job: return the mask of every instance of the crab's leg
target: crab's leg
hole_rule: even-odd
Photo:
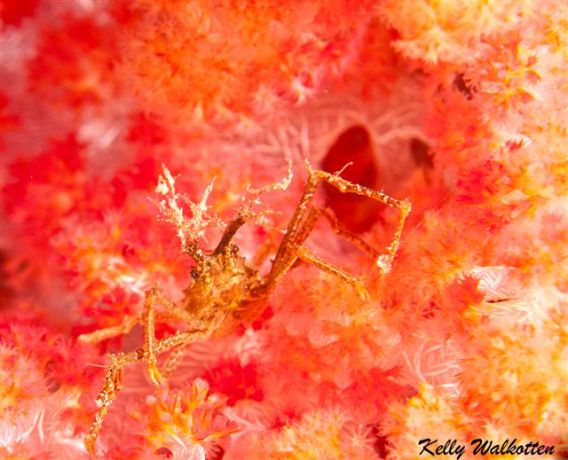
[[[154,384],[158,385],[162,383],[163,379],[157,367],[157,361],[156,352],[154,348],[154,344],[156,339],[155,334],[155,319],[154,304],[159,293],[156,289],[151,289],[146,294],[144,306],[143,323],[144,321],[144,333],[146,356],[149,376]]]
[[[376,259],[380,256],[380,252],[371,246],[358,236],[352,233],[343,227],[335,215],[328,209],[324,208],[319,210],[320,214],[327,219],[335,233],[374,259]]]
[[[305,219],[301,227],[293,240],[293,244],[299,245],[303,244],[313,230],[322,212],[323,211],[314,206],[311,206]]]
[[[401,212],[401,217],[395,231],[393,240],[387,248],[386,254],[381,254],[364,242],[341,228],[336,220],[327,213],[326,217],[332,224],[337,232],[356,245],[374,257],[379,268],[384,271],[388,270],[398,248],[405,221],[411,209],[411,204],[408,200],[399,201],[385,194],[351,182],[336,175],[320,170],[314,170],[307,164],[309,175],[303,194],[291,219],[274,261],[268,284],[273,284],[293,265],[295,257],[290,248],[303,242],[315,224],[319,211],[310,206],[318,186],[324,181],[344,193],[351,193],[369,198],[389,206],[398,208]]]
[[[352,275],[312,254],[307,248],[299,246],[293,246],[292,250],[299,259],[312,264],[321,270],[334,276],[335,276],[352,285],[362,299],[366,301],[369,297],[368,293],[362,282]]]
[[[246,222],[246,216],[242,215],[238,215],[237,217],[228,223],[222,236],[220,241],[212,254],[219,254],[223,252],[230,243],[232,239],[237,232]]]
[[[98,410],[95,416],[95,420],[92,425],[85,439],[85,447],[89,453],[94,454],[96,440],[102,426],[103,421],[113,401],[121,390],[122,382],[123,369],[134,363],[147,359],[147,353],[145,347],[128,353],[121,353],[114,355],[110,355],[111,360],[111,364],[106,374],[103,387],[97,399]],[[154,349],[155,353],[161,353],[176,347],[184,347],[202,338],[206,338],[209,334],[205,329],[183,332],[179,332],[174,335],[156,342]]]
[[[385,194],[357,184],[354,184],[345,179],[333,174],[319,170],[314,170],[308,165],[307,165],[311,181],[317,184],[322,182],[326,182],[343,193],[350,193],[366,197],[373,200],[378,201],[390,207],[394,207],[400,209],[401,215],[391,243],[386,250],[386,254],[379,254],[376,258],[376,265],[383,271],[388,271],[399,247],[402,232],[406,220],[411,210],[411,203],[407,200],[397,200]]]
[[[273,272],[277,275],[269,279],[269,283],[263,289],[270,290],[278,281],[293,265],[297,259],[313,264],[318,268],[347,282],[354,287],[362,298],[367,298],[368,294],[362,283],[354,276],[314,255],[306,248],[301,245],[307,238],[313,229],[319,217],[324,211],[315,207],[311,207],[306,217],[300,227],[294,230],[295,238],[288,240],[288,249],[284,254],[286,255],[274,262],[280,264],[279,270],[273,268]]]
[[[143,350],[139,350],[132,355],[128,354],[110,355],[112,363],[107,372],[102,389],[98,396],[96,401],[98,408],[94,421],[90,428],[88,433],[85,438],[84,443],[87,450],[90,454],[94,454],[96,440],[104,419],[109,409],[112,402],[116,397],[122,387],[123,368],[143,358]]]
[[[155,346],[156,342],[155,331],[155,321],[156,317],[155,304],[159,303],[166,307],[168,315],[166,315],[175,320],[180,320],[190,327],[198,327],[198,324],[192,315],[181,307],[169,300],[161,290],[157,288],[152,288],[146,292],[145,297],[143,319],[145,343],[146,355],[148,366],[149,375],[153,383],[158,385],[162,383],[163,379],[158,369]]]
[[[303,237],[302,233],[310,233],[308,232],[302,232],[303,221],[306,217],[306,213],[309,212],[309,205],[317,189],[318,183],[310,173],[302,196],[288,225],[284,238],[281,242],[273,262],[272,268],[268,276],[268,280],[264,288],[268,290],[272,289],[292,266],[297,258],[290,250],[291,244],[296,242],[299,232]],[[314,219],[308,219],[311,223],[315,224]]]
[[[180,346],[174,349],[170,354],[164,363],[162,367],[162,373],[165,378],[169,378],[181,363],[186,352],[187,346],[191,344],[189,342],[188,344]]]
[[[361,238],[345,229],[330,209],[313,206],[310,210],[308,215],[300,230],[297,234],[294,242],[298,245],[302,244],[307,238],[313,229],[320,216],[322,216],[327,219],[334,232],[368,255],[375,259],[381,255],[379,251],[373,248]]]
[[[296,238],[294,242],[290,244],[291,251],[296,257],[305,262],[310,263],[321,270],[339,278],[352,285],[363,299],[368,298],[368,294],[362,282],[352,275],[314,255],[306,248],[301,245],[307,238],[313,229],[320,215],[324,215],[329,220],[333,215],[329,216],[327,210],[321,209],[313,206],[310,210],[301,228],[296,234]],[[335,231],[343,236],[358,247],[368,252],[366,243],[355,236],[350,234],[339,227],[336,220],[330,221]],[[345,237],[349,235],[349,238]]]
[[[161,303],[168,310],[155,312],[156,319],[163,321],[181,321],[192,326],[195,322],[192,316],[184,309],[168,299],[161,290],[154,288],[146,292],[145,303],[149,302],[149,297],[151,297],[152,305],[157,302]],[[127,334],[132,330],[134,326],[140,322],[144,322],[144,316],[136,315],[138,316],[127,316],[121,324],[97,330],[93,332],[79,335],[78,340],[84,343],[93,344],[118,336]]]
[[[358,280],[340,269],[310,254],[306,249],[301,246],[312,230],[320,214],[324,215],[330,222],[335,232],[374,258],[379,268],[383,271],[388,271],[398,248],[405,221],[411,209],[411,204],[406,200],[397,200],[383,193],[350,182],[336,175],[318,170],[314,170],[307,164],[309,175],[303,194],[289,223],[287,230],[275,257],[272,268],[267,281],[262,288],[265,292],[271,290],[291,267],[298,258],[311,263],[328,272],[338,276],[354,285],[360,294],[365,295]],[[326,182],[344,193],[351,193],[364,196],[401,210],[401,217],[395,232],[393,240],[387,248],[386,254],[382,254],[358,237],[343,229],[335,217],[328,211],[319,209],[311,205],[313,198],[318,187],[322,182]]]
[[[78,338],[78,340],[85,343],[94,344],[104,340],[126,334],[131,331],[133,327],[137,324],[138,318],[133,316],[129,316],[124,319],[122,323],[118,325],[109,327],[102,329],[86,334],[81,334]]]

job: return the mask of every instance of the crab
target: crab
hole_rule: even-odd
[[[144,331],[144,345],[134,351],[109,354],[110,362],[97,402],[98,409],[85,441],[86,450],[94,455],[96,441],[109,408],[121,389],[124,369],[133,364],[142,361],[146,362],[151,381],[158,385],[164,382],[164,375],[170,375],[182,359],[185,348],[194,342],[232,333],[241,323],[252,321],[262,313],[269,295],[298,260],[309,264],[350,284],[363,299],[369,297],[364,285],[360,279],[314,255],[304,244],[319,218],[326,218],[335,232],[375,260],[378,269],[383,273],[389,270],[399,246],[406,218],[412,209],[409,200],[397,200],[383,193],[350,182],[339,175],[314,169],[306,162],[308,177],[303,193],[287,226],[267,274],[262,276],[259,269],[251,266],[239,252],[239,248],[233,241],[235,234],[254,214],[250,206],[244,206],[233,220],[227,224],[215,249],[208,253],[201,246],[200,242],[205,221],[205,202],[211,186],[206,191],[200,204],[191,203],[193,219],[186,219],[178,202],[174,179],[165,166],[156,191],[167,197],[160,203],[163,215],[177,227],[183,251],[195,261],[188,287],[184,291],[184,298],[178,304],[170,300],[161,289],[155,287],[146,291],[142,314],[137,317],[127,317],[121,324],[79,336],[80,340],[87,343],[96,343],[109,338],[126,334],[137,324],[142,324]],[[322,183],[327,183],[341,192],[360,195],[400,210],[400,218],[391,243],[382,254],[359,237],[345,230],[331,212],[314,204],[315,193]],[[185,328],[159,341],[155,334],[156,321],[182,323]],[[171,351],[160,372],[157,356]],[[270,190],[287,188],[287,182],[271,185]]]

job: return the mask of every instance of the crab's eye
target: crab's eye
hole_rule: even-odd
[[[197,280],[199,277],[200,273],[194,268],[192,268],[190,273],[191,277],[195,280]]]

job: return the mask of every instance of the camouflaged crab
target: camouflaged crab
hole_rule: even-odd
[[[216,248],[208,254],[198,244],[208,190],[200,204],[192,204],[193,217],[189,220],[184,217],[174,186],[174,179],[165,167],[156,191],[167,197],[161,203],[162,213],[177,227],[183,251],[193,258],[195,265],[191,272],[191,280],[180,303],[175,303],[168,299],[160,289],[152,288],[146,292],[143,313],[138,317],[127,317],[122,324],[80,336],[81,340],[92,343],[127,333],[137,324],[143,324],[145,341],[144,346],[134,351],[110,355],[111,364],[107,371],[102,389],[97,399],[98,410],[85,442],[88,452],[94,453],[96,440],[106,414],[121,388],[123,369],[139,361],[146,361],[151,380],[158,385],[163,381],[162,373],[169,375],[182,358],[185,347],[196,341],[229,333],[241,322],[254,320],[265,308],[265,301],[273,289],[298,260],[312,264],[352,285],[363,298],[367,296],[366,289],[359,279],[314,255],[303,245],[320,217],[327,218],[335,232],[374,258],[380,271],[388,271],[398,248],[405,221],[411,209],[410,201],[393,199],[385,194],[350,182],[335,174],[313,169],[307,164],[308,178],[303,194],[290,220],[267,275],[263,276],[241,256],[233,238],[236,233],[253,215],[250,207],[244,206],[235,219],[228,223]],[[344,230],[331,211],[313,205],[313,199],[319,185],[325,182],[342,192],[364,196],[400,210],[401,216],[392,241],[383,255],[357,236]],[[184,323],[186,329],[160,340],[155,337],[155,321]],[[167,351],[172,351],[160,372],[157,365],[157,356]],[[267,187],[270,191],[285,188],[291,177],[281,183]],[[161,305],[163,309],[156,311],[156,305]]]

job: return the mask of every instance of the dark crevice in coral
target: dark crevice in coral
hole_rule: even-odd
[[[321,165],[323,170],[333,173],[342,170],[341,176],[354,183],[377,190],[379,181],[379,170],[375,162],[373,149],[368,131],[362,125],[355,125],[344,131],[330,148]],[[324,188],[327,207],[331,209],[344,227],[353,233],[363,233],[371,229],[378,219],[381,208],[380,204],[367,198],[354,195],[342,193],[335,188],[325,183]]]

